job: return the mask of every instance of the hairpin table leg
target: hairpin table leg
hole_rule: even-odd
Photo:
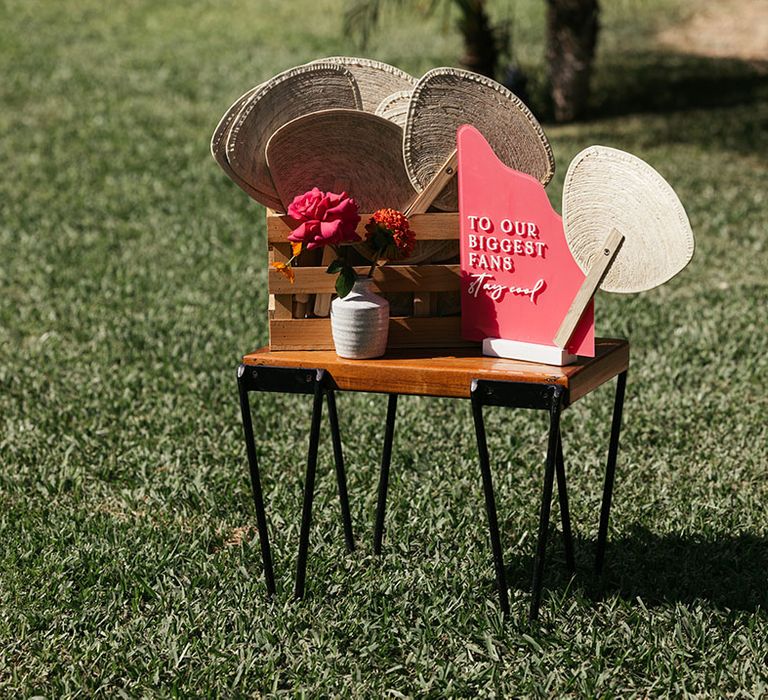
[[[381,554],[384,529],[384,524],[390,467],[398,394],[390,394],[388,398],[388,404],[386,420],[384,444],[383,448],[379,483],[373,547],[375,554]]]
[[[309,536],[318,450],[323,398],[322,376],[324,372],[320,371],[315,381],[313,407],[304,491],[304,496],[295,586],[295,597],[300,598],[304,596],[306,571],[309,541]]]
[[[568,569],[571,573],[575,572],[575,564],[574,549],[570,518],[568,497],[566,483],[566,477],[563,454],[561,430],[559,434],[556,462],[556,471],[560,512],[561,516],[562,531],[564,542],[566,565]]]
[[[237,377],[244,435],[246,446],[252,489],[253,498],[256,511],[258,529],[266,587],[269,595],[273,595],[275,591],[275,583],[265,510],[262,492],[249,403],[248,392],[245,376],[246,369],[242,364],[238,369]]]
[[[615,470],[617,458],[627,374],[626,370],[618,375],[612,422],[612,424],[601,509],[595,563],[595,573],[601,573],[603,566],[610,510],[612,501],[612,494],[615,477]]]
[[[471,398],[473,416],[477,442],[485,499],[487,516],[496,575],[496,580],[501,609],[504,616],[508,616],[510,612],[508,594],[501,542],[496,509],[495,499],[482,410],[482,401],[474,389]]]
[[[559,440],[559,430],[562,390],[555,386],[550,409],[550,423],[545,473],[540,514],[540,518],[537,549],[534,564],[531,601],[529,613],[529,619],[533,620],[538,617],[542,591],[544,566],[554,477]]]
[[[355,547],[348,496],[345,470],[337,410],[334,391],[327,391],[327,397],[329,420],[331,431],[335,465],[345,540],[348,551],[353,552]]]

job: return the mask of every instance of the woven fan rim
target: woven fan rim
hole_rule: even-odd
[[[283,85],[299,76],[315,73],[319,74],[328,73],[342,76],[347,80],[352,91],[352,95],[356,110],[362,110],[362,101],[357,81],[349,70],[340,64],[319,61],[290,68],[264,82],[243,106],[231,126],[227,135],[226,150],[227,159],[237,176],[266,199],[270,200],[269,206],[274,207],[274,203],[280,200],[266,165],[266,145],[272,134],[264,134],[260,141],[265,145],[259,147],[266,170],[262,174],[263,181],[260,185],[249,181],[245,164],[240,162],[237,146],[238,135],[258,104],[268,93],[278,90]]]
[[[423,190],[428,182],[421,182],[418,176],[413,153],[413,134],[415,122],[415,114],[419,107],[418,104],[423,92],[435,78],[446,76],[460,79],[479,84],[497,93],[519,110],[543,147],[548,167],[543,179],[536,178],[545,186],[550,182],[555,172],[555,160],[551,145],[542,127],[529,108],[517,95],[494,80],[470,71],[449,67],[438,67],[426,72],[418,81],[412,92],[407,115],[403,138],[403,155],[409,177],[414,187],[419,191]]]
[[[676,241],[680,244],[678,261],[667,273],[653,278],[651,283],[631,283],[631,278],[614,279],[610,269],[600,288],[606,292],[629,294],[650,290],[667,282],[682,271],[692,260],[695,250],[695,240],[689,218],[679,197],[670,184],[655,168],[641,158],[622,150],[602,145],[592,145],[577,153],[572,160],[566,172],[562,193],[562,217],[565,235],[570,249],[575,241],[573,228],[569,227],[569,222],[574,215],[574,206],[578,212],[579,206],[574,200],[580,196],[579,187],[579,166],[601,160],[609,164],[621,164],[628,174],[633,173],[637,175],[642,187],[646,187],[648,192],[656,195],[652,201],[656,203],[660,202],[667,208],[671,209],[678,224]],[[573,254],[573,258],[586,275],[588,268],[588,260]],[[622,248],[615,259],[622,262]],[[639,261],[647,265],[653,265],[653,260]]]
[[[331,120],[353,119],[361,123],[367,123],[372,136],[364,142],[376,145],[376,134],[389,129],[393,138],[393,143],[400,143],[402,136],[402,127],[385,118],[366,111],[344,108],[333,108],[324,110],[318,110],[300,116],[288,122],[275,131],[269,139],[266,146],[266,153],[268,168],[279,170],[275,158],[276,146],[273,145],[283,137],[287,131],[296,129],[298,124],[308,123],[314,120],[322,123]],[[392,152],[392,158],[402,157],[398,149]],[[408,199],[416,193],[409,187],[408,197],[404,196],[404,200]],[[388,151],[382,145],[378,150],[384,152]],[[403,182],[409,184],[407,175]],[[400,206],[406,206],[404,201]],[[283,202],[286,207],[289,202]]]

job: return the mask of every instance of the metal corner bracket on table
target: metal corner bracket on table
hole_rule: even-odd
[[[470,395],[500,607],[504,615],[509,615],[508,590],[483,413],[484,406],[546,410],[549,415],[548,443],[539,518],[538,540],[534,562],[529,618],[538,618],[543,586],[543,577],[554,482],[556,475],[566,564],[571,573],[575,571],[575,564],[560,424],[561,413],[569,404],[569,389],[557,384],[474,379],[471,383]],[[240,365],[237,374],[244,432],[267,591],[270,595],[275,593],[274,573],[248,396],[251,391],[312,394],[314,398],[310,432],[294,596],[302,597],[305,590],[306,570],[323,398],[327,399],[337,481],[346,546],[349,551],[355,550],[335,395],[325,370],[281,367]],[[603,566],[619,441],[627,373],[626,369],[618,374],[596,547],[595,570],[600,574]],[[373,543],[374,553],[381,554],[398,394],[389,394],[379,481]]]

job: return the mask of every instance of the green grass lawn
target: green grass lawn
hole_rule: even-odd
[[[0,695],[4,697],[326,695],[662,696],[765,697],[768,692],[768,431],[766,424],[768,249],[766,245],[768,121],[767,78],[743,63],[679,55],[655,49],[653,28],[691,10],[682,0],[605,2],[604,35],[597,73],[594,121],[549,129],[559,168],[550,193],[557,202],[567,163],[584,146],[599,143],[629,150],[652,163],[678,189],[697,235],[697,253],[689,269],[665,287],[640,295],[598,297],[598,333],[631,337],[633,352],[605,578],[590,575],[613,389],[605,386],[564,414],[564,438],[579,571],[572,581],[565,573],[559,535],[553,531],[541,622],[525,623],[546,433],[543,416],[491,409],[487,423],[511,588],[512,619],[499,618],[469,404],[412,398],[400,401],[384,556],[370,552],[385,397],[340,395],[339,402],[358,552],[344,552],[327,427],[323,428],[306,600],[291,600],[310,403],[305,399],[266,395],[254,404],[279,591],[274,600],[265,597],[235,386],[238,357],[267,341],[263,210],[232,185],[209,157],[208,140],[219,116],[240,93],[281,69],[324,55],[358,52],[340,33],[340,1],[125,2],[8,0],[0,10],[0,316]],[[461,48],[442,18],[389,17],[366,52],[417,73],[453,61]],[[528,0],[515,5],[516,55],[540,86],[544,2]]]

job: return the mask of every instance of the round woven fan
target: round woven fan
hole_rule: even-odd
[[[315,61],[330,64],[338,64],[348,69],[356,80],[362,100],[362,110],[373,113],[385,97],[397,91],[411,90],[416,83],[416,79],[407,73],[391,65],[371,59],[340,56],[335,56]]]
[[[236,100],[224,114],[218,124],[212,136],[210,147],[212,156],[232,181],[251,197],[258,200],[260,196],[252,187],[242,180],[232,169],[226,155],[226,140],[233,121],[245,103],[262,85],[257,85]],[[279,201],[275,201],[279,206]]]
[[[403,263],[408,264],[415,264],[427,262],[434,263],[449,261],[455,258],[458,259],[459,251],[458,241],[421,241],[417,240],[413,253]],[[401,90],[384,98],[378,106],[375,113],[403,127],[407,120],[407,114],[413,90]]]
[[[391,94],[384,98],[376,108],[375,113],[376,114],[392,121],[402,127],[405,126],[412,91],[408,90],[402,90]]]
[[[456,131],[462,124],[472,124],[482,133],[500,159],[508,166],[533,176],[546,185],[554,174],[554,160],[549,143],[537,120],[523,102],[510,91],[494,81],[471,72],[449,68],[437,68],[426,73],[417,83],[410,101],[404,135],[403,150],[407,171],[415,188],[421,191],[440,168],[456,146]],[[435,200],[433,205],[445,210],[454,211],[458,209],[457,183],[454,177]]]
[[[583,271],[587,271],[602,253],[603,243],[611,230],[615,229],[625,237],[600,286],[604,291],[623,293],[639,292],[653,288],[667,281],[682,270],[692,258],[694,250],[694,237],[685,210],[673,189],[656,170],[642,160],[628,153],[608,147],[592,146],[579,153],[570,164],[564,181],[562,213],[565,233],[571,253]]]
[[[311,113],[292,120],[276,131],[268,141],[266,151],[268,165],[279,197],[286,206],[297,196],[315,187],[325,191],[337,191],[339,178],[344,180],[344,190],[356,199],[361,212],[371,212],[382,207],[402,209],[414,194],[401,157],[402,128],[384,118],[362,111],[343,109],[331,109]]]
[[[273,207],[281,201],[270,176],[266,161],[266,145],[268,140],[280,127],[299,116],[319,110],[338,107],[360,109],[362,104],[356,81],[350,71],[338,64],[315,63],[288,70],[263,84],[245,103],[232,124],[227,138],[226,155],[233,172],[259,194],[258,201]]]
[[[262,83],[250,89],[242,95],[229,107],[221,118],[211,138],[210,149],[213,156],[218,162],[222,159],[226,159],[226,138],[232,123],[242,107],[245,103],[256,91],[262,87]]]

